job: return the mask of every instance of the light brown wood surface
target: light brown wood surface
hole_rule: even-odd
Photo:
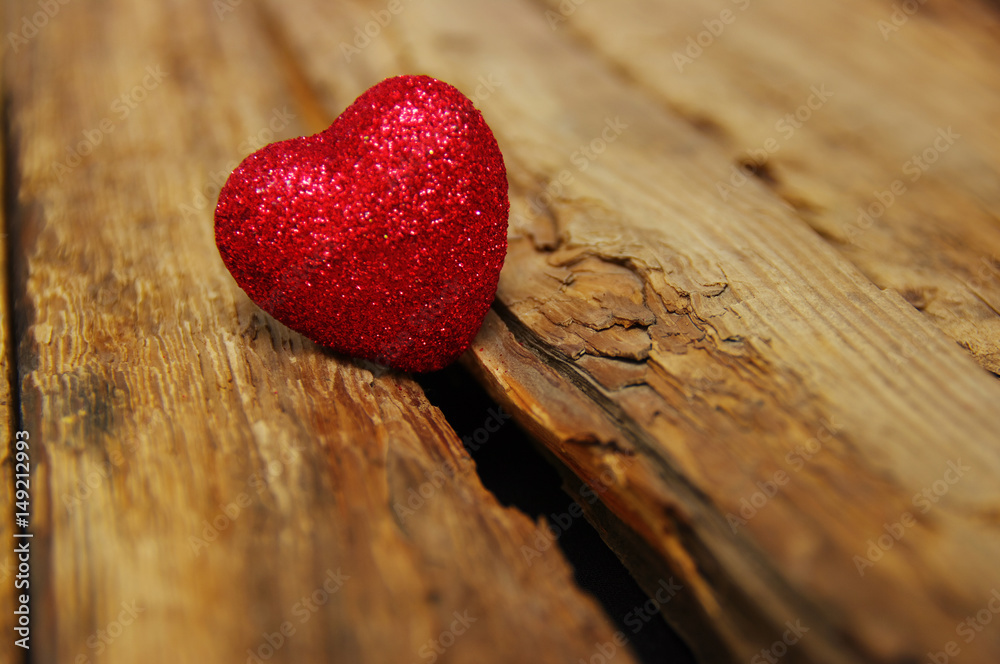
[[[720,171],[712,173],[720,200],[743,188],[732,166],[748,163],[760,176],[747,175],[796,209],[797,215],[879,287],[892,289],[917,308],[989,370],[1000,375],[1000,189],[997,185],[996,156],[1000,148],[1000,90],[996,75],[1000,21],[994,4],[952,2],[892,2],[802,3],[729,1],[673,3],[670,21],[658,21],[654,30],[608,30],[610,23],[659,13],[663,4],[654,0],[628,0],[618,3],[589,3],[560,25],[648,95],[708,136],[729,158]],[[685,61],[688,42],[728,8],[733,22],[709,27],[722,31],[695,60]]]
[[[246,662],[429,662],[510,662],[529,654],[542,660],[586,658],[615,631],[601,609],[575,585],[570,568],[556,548],[528,561],[520,549],[533,544],[538,528],[526,515],[500,506],[482,486],[459,439],[410,377],[376,370],[326,353],[263,314],[230,280],[213,242],[214,175],[245,155],[244,139],[270,126],[276,139],[302,133],[317,120],[302,110],[260,16],[248,7],[221,22],[209,4],[113,2],[99,7],[70,3],[19,53],[7,55],[6,97],[16,192],[10,252],[23,276],[14,293],[19,326],[18,366],[23,424],[34,442],[33,662]],[[107,117],[113,128],[67,173],[52,166]],[[135,104],[119,115],[114,100],[125,92]],[[133,95],[151,69],[165,74]]]
[[[705,661],[751,661],[762,652],[786,662],[899,662],[1000,660],[1000,619],[988,607],[1000,583],[1000,387],[997,383],[1000,294],[1000,46],[996,7],[985,3],[929,2],[884,36],[894,3],[745,1],[405,2],[385,19],[386,2],[245,2],[220,5],[68,4],[20,53],[4,55],[9,149],[16,170],[10,254],[27,275],[14,285],[22,420],[44,447],[35,495],[46,582],[36,602],[40,662],[88,652],[84,641],[116,616],[121,602],[140,597],[149,611],[106,651],[106,660],[233,661],[281,623],[299,597],[337,565],[353,578],[276,656],[281,661],[419,661],[418,648],[465,608],[485,617],[443,656],[451,661],[585,661],[614,629],[598,607],[576,588],[557,549],[528,566],[519,546],[534,535],[530,521],[485,493],[447,423],[408,377],[376,372],[318,349],[260,313],[225,275],[211,239],[211,210],[221,177],[250,149],[243,141],[287,108],[294,117],[274,138],[317,131],[369,85],[395,74],[426,72],[472,95],[496,134],[508,166],[512,202],[510,249],[493,310],[464,363],[556,461],[573,496],[586,486],[601,496],[587,515],[652,596],[663,578],[676,577],[684,589],[663,609]],[[170,74],[61,182],[51,166],[109,113],[109,104],[158,64]],[[216,541],[195,556],[188,539],[275,460],[282,469]],[[389,506],[447,459],[455,477],[403,525]],[[81,505],[69,510],[60,497],[111,459],[122,459]],[[857,218],[898,180],[903,188],[867,228]],[[779,147],[744,180],[732,170],[768,145]],[[674,55],[712,29],[699,55],[679,68]],[[906,163],[931,148],[936,160],[914,180]],[[781,119],[805,105],[809,116],[790,135]],[[782,646],[790,622],[808,632]],[[11,26],[34,5],[6,9]],[[989,615],[980,632],[961,623]]]
[[[957,71],[943,93],[919,95],[907,89],[906,46],[882,40],[874,9],[840,5],[789,14],[784,3],[756,3],[747,36],[729,41],[732,62],[715,65],[755,86],[734,62],[762,61],[757,77],[790,90],[779,100],[758,84],[761,110],[735,94],[723,76],[701,81],[709,90],[695,119],[665,102],[663,88],[680,87],[668,56],[684,21],[653,3],[631,8],[590,2],[572,13],[562,36],[541,16],[490,4],[444,3],[410,12],[364,52],[375,79],[398,69],[435,72],[470,90],[492,73],[507,83],[481,102],[511,165],[513,238],[495,309],[471,360],[482,379],[567,466],[592,485],[608,477],[605,502],[629,532],[638,534],[660,565],[635,570],[652,585],[667,572],[682,575],[704,617],[699,646],[724,645],[735,658],[747,658],[781,638],[787,621],[801,620],[811,631],[787,656],[805,661],[896,661],[944,650],[953,639],[969,661],[991,661],[1000,646],[995,627],[966,644],[955,628],[987,605],[998,579],[999,386],[947,334],[969,347],[990,368],[995,323],[970,290],[914,308],[922,282],[871,282],[879,256],[884,271],[924,270],[935,283],[960,286],[949,264],[973,270],[981,252],[995,246],[996,152],[992,150],[991,89],[977,97],[984,78],[991,79],[990,16],[958,13],[939,27],[928,17],[911,20],[909,40],[926,41],[929,60],[941,49]],[[717,179],[730,171],[740,139],[752,148],[754,133],[723,140],[710,128],[735,124],[740,115],[781,118],[776,109],[823,83],[824,65],[846,83],[842,97],[864,97],[837,110],[832,99],[800,133],[813,143],[783,162],[812,197],[839,190],[814,211],[789,205],[771,188],[751,181],[721,201]],[[967,132],[886,216],[919,220],[868,229],[899,251],[863,244],[855,252],[816,233],[813,227],[847,219],[867,188],[891,184],[910,152],[933,144],[938,128],[953,125]],[[329,61],[328,38],[317,25],[364,23],[364,11],[349,19],[332,9],[280,15],[322,100],[345,84]],[[828,15],[841,18],[849,35],[867,27],[850,59],[838,58]],[[602,153],[579,167],[579,147],[602,135],[608,121],[627,126]],[[862,563],[871,542],[908,519],[902,537],[870,567]],[[770,489],[775,477],[784,481],[745,524],[737,522],[742,502]],[[957,236],[955,252],[920,234],[919,225]],[[480,21],[494,28],[474,40],[461,38],[463,27]],[[984,46],[982,52],[952,52],[962,37]],[[913,495],[944,486],[934,503]],[[946,72],[933,69],[928,85],[944,85]],[[619,47],[619,63],[593,44]],[[776,49],[755,57],[754,38]],[[965,180],[956,174],[971,163],[981,169]],[[891,72],[880,77],[872,62],[884,62]],[[768,35],[782,29],[792,47]],[[945,29],[970,37],[934,36]],[[688,15],[710,11],[691,4]],[[962,210],[979,206],[971,220]]]

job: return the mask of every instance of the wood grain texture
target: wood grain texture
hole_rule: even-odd
[[[12,449],[16,424],[16,400],[14,386],[12,323],[8,291],[10,285],[7,257],[7,228],[6,163],[0,163],[0,223],[0,236],[3,240],[3,245],[0,249],[0,477],[2,497],[0,505],[6,512],[0,522],[0,542],[9,543],[0,547],[0,605],[5,609],[0,617],[0,630],[6,635],[14,635],[15,617],[13,612],[19,591],[15,588],[17,561],[13,550],[15,546],[13,538],[14,468]],[[13,662],[19,656],[13,639],[4,638],[0,644],[0,661]],[[0,131],[0,154],[7,154],[3,136]]]
[[[772,188],[752,181],[721,201],[716,181],[733,166],[733,152],[700,122],[664,103],[662,94],[594,47],[546,20],[546,5],[442,2],[414,4],[351,57],[354,77],[372,80],[398,72],[432,73],[472,93],[494,74],[502,83],[478,100],[506,155],[512,188],[513,239],[495,310],[477,340],[470,366],[568,468],[600,494],[619,526],[597,523],[651,590],[662,573],[680,575],[697,611],[678,623],[707,654],[720,651],[745,660],[783,638],[789,622],[809,629],[782,661],[915,661],[956,644],[966,661],[991,662],[1000,654],[1000,632],[985,629],[967,644],[956,628],[991,602],[991,589],[1000,587],[997,474],[1000,470],[1000,385],[947,336],[965,324],[983,344],[975,358],[990,367],[993,324],[969,298],[949,314],[941,301],[924,316],[900,293],[870,281],[871,265],[880,255],[886,268],[935,259],[936,242],[852,255],[815,232],[818,216],[786,204]],[[963,127],[968,138],[925,181],[936,193],[935,209],[956,212],[922,222],[948,232],[979,195],[982,209],[947,261],[967,266],[995,231],[989,200],[976,167],[989,156],[991,98],[945,108],[961,115],[936,117],[931,94],[925,115],[898,129],[885,157],[874,156],[853,194],[895,172],[911,148],[935,139],[921,130],[939,121]],[[351,74],[329,65],[338,48],[322,25],[339,24],[345,42],[371,21],[379,2],[275,13],[322,100],[355,83]],[[641,61],[660,27],[675,22],[669,6],[657,3],[622,13],[615,4],[585,3],[593,32],[612,36],[628,63]],[[840,177],[856,169],[857,156],[828,143],[802,171],[808,182]],[[785,33],[809,23],[813,38],[828,27],[826,8],[810,19],[803,10],[780,23]],[[884,122],[921,101],[913,92],[889,89]],[[866,81],[871,59],[842,62],[841,78]],[[992,81],[975,53],[957,68]],[[644,70],[651,81],[672,80],[662,59]],[[855,205],[832,197],[823,206],[846,218]],[[887,59],[900,81],[914,71],[898,59]],[[778,41],[771,58],[796,61]],[[928,195],[915,189],[905,208],[910,210]],[[768,76],[737,68],[751,85]],[[885,551],[867,551],[886,535]],[[780,99],[799,98],[801,85]],[[815,76],[828,73],[814,59]],[[771,2],[773,14],[788,6]]]
[[[232,282],[215,250],[212,228],[213,197],[230,169],[255,146],[325,122],[270,33],[264,16],[248,5],[220,16],[210,3],[109,1],[60,5],[59,13],[5,64],[4,94],[16,185],[11,251],[22,279],[15,288],[21,416],[35,443],[34,662],[248,662],[392,662],[431,661],[469,662],[554,661],[590,658],[595,643],[611,641],[613,631],[602,610],[577,587],[558,549],[527,561],[520,548],[533,545],[537,526],[521,513],[501,507],[483,488],[459,439],[412,379],[326,353],[263,314]],[[36,9],[26,1],[6,8],[9,23]],[[624,649],[615,661],[633,661]]]
[[[558,551],[527,560],[535,525],[487,496],[452,431],[411,380],[331,356],[259,313],[226,276],[211,241],[211,209],[219,184],[252,144],[321,128],[364,89],[388,75],[426,72],[472,95],[496,134],[507,163],[512,195],[510,252],[495,306],[465,363],[561,465],[569,491],[599,494],[587,515],[654,598],[661,580],[676,577],[683,589],[661,608],[708,661],[750,660],[764,649],[775,656],[792,623],[806,632],[780,649],[782,662],[906,662],[958,647],[962,663],[1000,660],[1000,632],[993,621],[967,641],[960,623],[988,609],[1000,582],[1000,385],[981,367],[997,371],[998,109],[996,21],[984,4],[926,3],[884,40],[877,21],[891,19],[892,3],[684,2],[459,2],[455,0],[318,2],[165,3],[162,7],[109,1],[66,5],[5,64],[4,88],[16,186],[11,254],[17,258],[18,369],[23,421],[43,446],[36,495],[45,586],[36,596],[40,662],[97,655],[86,640],[104,635],[133,600],[144,611],[103,650],[101,661],[243,661],[287,620],[295,627],[275,661],[413,661],[465,611],[478,619],[443,657],[455,661],[586,661],[612,631],[602,613],[576,589]],[[745,7],[679,72],[672,55],[724,10]],[[950,126],[961,136],[915,181],[905,168]],[[745,183],[720,191],[733,169],[773,138],[778,147]],[[777,123],[825,86],[834,93],[789,135]],[[905,188],[867,228],[858,225],[857,206],[870,206],[898,178]],[[302,601],[338,570],[351,577],[314,613]],[[392,508],[434,479],[442,480],[413,515]],[[7,25],[17,24],[34,4],[5,5]],[[142,92],[148,66],[169,74]],[[65,170],[81,143],[98,143]]]
[[[726,153],[728,160],[713,173],[717,195],[723,202],[745,186],[768,188],[878,286],[895,290],[991,371],[1000,374],[1000,129],[1000,82],[996,66],[1000,56],[1000,14],[986,2],[909,3],[905,12],[897,2],[823,2],[800,5],[769,0],[672,1],[669,20],[642,20],[663,15],[664,4],[655,0],[630,0],[620,3],[587,2],[570,15],[559,14],[557,0],[545,2],[559,16],[558,29],[582,43],[652,99],[690,123]]]

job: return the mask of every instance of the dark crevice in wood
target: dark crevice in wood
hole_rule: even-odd
[[[820,212],[820,208],[812,202],[791,193],[774,172],[771,162],[766,161],[759,163],[749,158],[737,161],[736,165],[741,171],[754,177],[775,196],[787,205],[812,228],[816,231],[817,224],[809,222],[809,217],[814,216]],[[824,238],[826,237],[817,231]]]
[[[737,166],[741,171],[748,172],[772,189],[780,185],[778,178],[774,175],[768,162],[759,163],[749,158],[737,162]]]
[[[558,355],[550,346],[536,336],[534,332],[523,325],[517,317],[502,302],[498,301],[494,303],[494,309],[516,338],[523,344],[544,359],[549,366],[561,374],[605,412],[607,416],[620,423],[630,442],[655,457],[655,450],[645,438],[641,428],[637,426],[618,404],[606,397],[598,387],[579,371],[572,366],[572,360]],[[662,476],[669,481],[683,482],[693,491],[697,490],[665,465],[660,463]]]
[[[584,394],[586,398],[615,422],[626,444],[639,451],[641,458],[655,465],[653,469],[677,497],[677,509],[672,512],[673,529],[689,559],[699,561],[698,576],[712,589],[726,589],[717,596],[737,607],[738,622],[749,634],[763,630],[762,624],[780,633],[780,622],[754,611],[760,600],[753,597],[742,575],[751,575],[770,589],[793,614],[810,624],[821,625],[829,624],[822,607],[804,598],[789,587],[781,571],[770,566],[768,557],[753,542],[742,535],[733,535],[721,512],[712,509],[713,502],[665,460],[646,430],[641,426],[569,359],[560,355],[520,322],[499,300],[492,307],[519,343],[539,356],[542,361]],[[718,546],[739,548],[743,562],[740,576],[732,574],[733,570],[719,561]],[[608,543],[621,541],[622,533],[630,532],[630,540],[641,538],[617,515],[613,516],[618,525],[600,530],[617,533]],[[857,643],[845,643],[839,634],[831,632],[823,637],[830,642],[838,642],[859,660],[865,658]],[[714,633],[709,618],[687,615],[685,622],[697,625],[697,631],[706,634]],[[629,567],[634,575],[648,586],[651,580],[641,567]],[[675,572],[660,559],[655,579]],[[702,644],[725,641],[717,636],[702,637]],[[789,661],[801,661],[801,653],[790,653]],[[629,550],[616,551],[623,558],[628,558]],[[614,514],[602,501],[601,506],[610,514]]]
[[[608,615],[625,635],[640,661],[652,664],[667,661],[677,664],[694,663],[693,655],[677,634],[662,619],[645,622],[640,630],[633,632],[637,623],[635,609],[648,601],[647,596],[587,519],[573,516],[568,512],[574,500],[584,508],[588,507],[586,497],[561,480],[553,459],[547,459],[526,433],[512,421],[506,420],[495,433],[487,431],[496,420],[486,421],[503,411],[464,368],[454,365],[441,371],[416,377],[429,401],[441,410],[465,445],[476,464],[477,472],[483,484],[503,505],[520,510],[536,521],[543,516],[549,525],[560,530],[555,545],[572,565],[577,583],[599,601]]]
[[[0,108],[0,123],[2,134],[3,162],[3,217],[1,231],[3,237],[6,266],[4,298],[5,296],[8,316],[3,322],[9,344],[2,350],[7,356],[9,375],[3,376],[3,380],[9,381],[11,394],[11,419],[9,425],[12,432],[20,426],[20,414],[15,406],[21,402],[18,397],[17,364],[17,355],[14,348],[15,340],[19,338],[14,312],[15,300],[15,283],[17,279],[15,267],[16,254],[15,247],[16,231],[14,220],[17,213],[17,196],[19,172],[10,123],[10,96],[5,90]]]
[[[6,264],[5,287],[6,310],[8,314],[0,324],[4,325],[7,344],[0,351],[6,354],[7,373],[0,380],[6,381],[9,387],[9,402],[6,409],[6,432],[9,458],[13,459],[15,440],[14,432],[22,429],[20,378],[17,344],[16,340],[22,338],[20,332],[24,325],[19,324],[15,307],[19,285],[23,282],[23,264],[18,258],[17,246],[19,246],[17,193],[20,188],[20,165],[15,147],[16,139],[11,128],[10,97],[8,91],[4,90],[0,108],[0,126],[3,155],[3,218],[0,222],[0,235],[3,239]],[[35,600],[36,592],[28,587],[29,600],[28,604],[30,615],[37,616],[40,602]],[[33,660],[31,649],[19,650],[22,664],[31,664]],[[40,567],[43,562],[42,557],[36,552],[34,564],[37,578]],[[37,464],[39,451],[35,450],[32,461]]]

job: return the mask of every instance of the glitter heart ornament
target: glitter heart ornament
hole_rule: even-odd
[[[472,102],[453,86],[427,76],[401,76],[385,80],[366,91],[325,130],[317,134],[270,144],[246,158],[232,173],[221,191],[215,213],[215,236],[220,255],[236,281],[254,302],[284,324],[331,349],[408,371],[424,372],[443,368],[469,347],[492,302],[507,249],[508,187],[503,159],[493,134]]]

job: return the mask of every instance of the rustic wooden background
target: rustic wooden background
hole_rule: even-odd
[[[1000,662],[1000,13],[987,0],[674,0],[375,0],[278,2],[274,0],[17,0],[3,3],[4,252],[0,252],[4,513],[13,512],[11,434],[26,429],[32,440],[32,662],[138,662],[419,662],[604,661],[619,621],[578,586],[560,549],[536,545],[544,527],[486,492],[460,439],[413,378],[328,353],[264,315],[233,283],[213,246],[212,209],[228,170],[263,142],[320,131],[365,88],[391,75],[422,72],[450,82],[474,99],[495,132],[508,165],[512,199],[510,250],[494,308],[463,365],[542,447],[591,521],[652,598],[669,582],[681,587],[661,609],[702,661],[887,662]],[[0,597],[13,603],[12,517],[3,516],[0,533]],[[10,610],[2,611],[0,661],[20,661]],[[614,645],[614,662],[636,661],[630,648]]]

